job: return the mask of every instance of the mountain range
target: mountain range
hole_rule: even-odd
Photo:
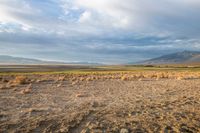
[[[127,63],[130,64],[139,64],[148,65],[165,64],[192,64],[197,63],[195,64],[200,64],[200,52],[198,51],[184,51],[180,52],[174,53],[166,55],[165,55],[155,58],[139,62],[135,63]],[[82,65],[104,65],[99,63],[81,62],[64,62],[50,61],[46,61],[35,59],[26,58],[16,57],[4,55],[0,55],[0,64],[13,65],[35,65],[33,64],[45,65],[49,64],[50,65],[65,64]]]
[[[195,63],[200,64],[200,52],[196,51],[183,51],[181,52],[174,53],[166,55],[165,55],[155,58],[147,60],[140,62],[136,63],[139,64],[148,64],[152,65],[157,64],[193,64]]]
[[[47,61],[35,59],[28,58],[16,57],[5,55],[0,55],[0,65],[70,65],[68,64],[72,65],[70,64],[75,65],[102,65],[98,63],[82,62],[65,62],[51,61]]]

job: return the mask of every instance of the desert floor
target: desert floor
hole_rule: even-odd
[[[151,79],[129,80],[114,79],[82,80],[78,82],[57,76],[51,76],[47,78],[41,75],[28,75],[29,83],[11,84],[10,82],[13,78],[13,76],[1,76],[0,103],[0,132],[5,133],[19,132],[23,133],[30,132],[36,133],[41,132],[54,133],[58,132],[75,133],[142,133],[196,133],[200,132],[200,79],[189,79],[185,80],[169,79]]]

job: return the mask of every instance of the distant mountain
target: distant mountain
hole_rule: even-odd
[[[30,64],[28,65],[39,64],[65,64],[62,62],[46,61],[35,59],[26,58],[16,57],[4,55],[0,55],[0,64],[16,65],[23,65],[23,64],[25,65]]]
[[[153,64],[151,65],[156,64],[185,64],[200,63],[200,52],[196,51],[182,51],[184,52],[179,52],[171,54],[160,56],[162,57],[155,58],[141,62],[137,63],[140,64]]]
[[[103,65],[98,63],[82,62],[64,62],[50,61],[46,61],[35,59],[26,58],[16,57],[4,55],[0,55],[0,65],[6,64],[7,65],[36,65],[34,64],[39,65],[46,65],[44,64],[48,65],[47,64],[51,65],[52,63],[52,65],[57,64],[63,65],[66,64],[66,65],[68,64],[72,65],[70,64],[75,65]]]

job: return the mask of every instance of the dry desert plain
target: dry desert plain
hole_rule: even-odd
[[[46,133],[134,133],[200,133],[200,72],[196,71],[192,72],[188,71],[169,71],[138,71],[88,72],[56,73],[18,74],[13,73],[0,75],[0,133],[37,133],[41,132]]]

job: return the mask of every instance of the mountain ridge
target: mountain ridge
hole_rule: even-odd
[[[200,51],[189,51],[185,50],[185,51],[173,53],[161,56],[160,57],[154,58],[147,60],[136,63],[138,64],[150,65],[159,64],[185,64],[196,63],[200,63]]]
[[[16,57],[8,55],[0,55],[0,65],[52,65],[50,64],[54,65],[58,65],[56,64],[63,65],[67,65],[71,64],[80,65],[100,65],[100,63],[83,62],[66,62],[52,61],[48,61],[37,59],[28,58],[20,57]]]

